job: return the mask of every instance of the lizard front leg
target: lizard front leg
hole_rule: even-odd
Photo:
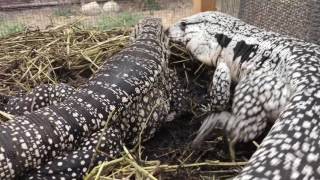
[[[215,113],[207,117],[201,128],[200,126],[199,132],[193,143],[196,144],[200,143],[209,132],[215,128],[219,128],[223,127],[229,135],[232,141],[243,142],[247,142],[255,138],[263,132],[267,124],[268,120],[273,121],[278,117],[280,112],[287,103],[291,93],[288,85],[282,77],[280,77],[276,74],[258,71],[258,72],[249,74],[249,75],[240,81],[235,90],[234,98],[232,108],[232,113],[227,112]]]
[[[231,75],[230,70],[226,63],[224,62],[219,62],[214,73],[211,84],[208,90],[209,98],[209,105],[212,108],[209,108],[213,111],[220,110],[225,110],[228,104],[230,97],[231,79]]]

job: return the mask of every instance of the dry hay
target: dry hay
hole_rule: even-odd
[[[104,179],[108,180],[121,179],[150,179],[154,180],[161,179],[166,175],[163,174],[175,174],[178,170],[183,169],[186,171],[194,169],[198,169],[202,167],[207,167],[221,170],[213,170],[210,172],[211,174],[218,173],[226,173],[222,178],[228,178],[232,177],[229,172],[236,173],[239,166],[243,166],[247,164],[247,162],[221,162],[218,160],[212,161],[208,160],[203,162],[195,163],[190,163],[190,164],[182,162],[178,164],[171,165],[162,163],[158,160],[153,160],[145,161],[147,160],[142,160],[134,156],[128,151],[126,147],[123,147],[125,152],[122,157],[109,161],[107,161],[95,167],[85,178],[85,180],[93,180]],[[230,168],[237,168],[236,171]],[[187,176],[186,176],[186,178],[192,178]]]
[[[22,33],[14,34],[8,37],[0,39],[0,77],[1,81],[0,94],[15,94],[21,91],[27,91],[37,85],[44,83],[51,83],[77,81],[82,78],[87,78],[98,69],[106,56],[110,56],[123,48],[127,43],[129,39],[128,33],[131,31],[127,29],[117,29],[106,31],[84,30],[76,23],[57,27],[43,31],[37,30],[28,30]]]

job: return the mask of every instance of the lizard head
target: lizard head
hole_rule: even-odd
[[[167,30],[168,35],[171,41],[183,44],[191,53],[195,58],[204,63],[212,66],[216,66],[218,58],[222,48],[228,44],[231,39],[229,39],[222,34],[225,28],[220,20],[221,19],[217,14],[224,16],[226,16],[221,13],[211,12],[204,12],[182,19],[172,26]]]

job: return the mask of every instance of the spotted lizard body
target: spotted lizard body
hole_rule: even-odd
[[[40,108],[45,107],[49,105],[56,104],[63,101],[69,97],[71,95],[75,93],[75,88],[67,84],[62,83],[60,84],[45,84],[35,87],[31,92],[21,96],[15,97],[11,97],[5,107],[5,111],[9,113],[10,114],[17,115],[21,115],[25,113],[29,113]]]
[[[248,165],[236,179],[320,179],[320,169],[318,165],[320,161],[320,138],[319,134],[320,122],[320,46],[272,32],[268,32],[247,24],[236,18],[217,12],[205,12],[181,20],[168,30],[169,36],[172,40],[183,44],[200,61],[216,68],[212,85],[209,89],[211,98],[211,106],[224,111],[226,104],[230,98],[230,85],[232,81],[237,83],[232,104],[232,114],[226,111],[220,112],[214,112],[205,120],[194,143],[198,143],[215,127],[219,126],[225,128],[233,141],[249,141],[256,137],[263,132],[268,121],[275,122],[269,133],[249,161]]]
[[[16,114],[25,113],[21,116],[15,116],[12,120],[0,124],[0,179],[79,179],[88,171],[91,160],[100,137],[102,137],[99,149],[105,153],[96,157],[93,164],[96,164],[104,160],[109,160],[119,155],[123,145],[132,145],[137,142],[142,131],[142,141],[149,139],[154,133],[167,119],[168,114],[177,113],[179,107],[170,108],[170,104],[182,105],[180,100],[184,97],[183,91],[177,90],[174,96],[169,91],[180,86],[175,75],[169,75],[173,72],[167,68],[167,42],[160,19],[150,18],[142,21],[136,29],[134,42],[127,48],[108,59],[98,72],[91,78],[87,84],[74,91],[70,90],[69,98],[58,99],[63,101],[40,109],[41,101],[46,93],[43,89],[37,89],[30,95],[25,95],[33,102],[24,106],[18,105],[23,111]],[[105,130],[102,129],[106,124],[107,117],[115,110],[117,115],[112,117]],[[23,97],[22,104],[28,102]],[[19,101],[14,100],[10,106]],[[33,112],[24,113],[26,109]],[[174,101],[179,98],[179,102]]]

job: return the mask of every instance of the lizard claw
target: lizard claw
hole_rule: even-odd
[[[215,129],[225,129],[229,120],[231,116],[231,113],[226,111],[222,111],[224,112],[214,113],[210,114],[204,121],[201,126],[197,133],[197,135],[195,139],[193,141],[191,145],[192,148],[194,148],[198,147],[209,134]]]

